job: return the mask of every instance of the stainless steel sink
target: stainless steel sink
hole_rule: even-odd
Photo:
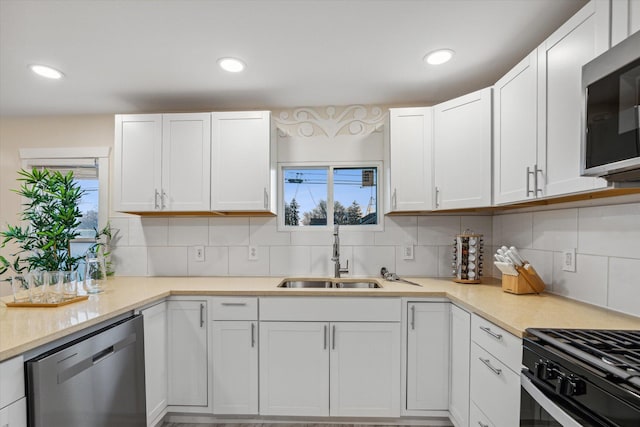
[[[331,281],[321,280],[286,280],[277,286],[284,288],[331,288],[333,284]]]
[[[286,279],[277,286],[283,288],[327,288],[340,289],[369,288],[369,289],[376,288],[383,288],[377,282],[364,280],[360,281],[355,280],[353,281],[340,281],[340,282],[323,279]]]
[[[342,282],[334,283],[335,287],[338,288],[381,288],[381,287],[377,282],[369,281],[360,281],[358,282]]]

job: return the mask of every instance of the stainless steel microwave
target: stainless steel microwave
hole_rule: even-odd
[[[612,181],[640,181],[640,31],[636,33],[582,67],[582,87],[584,95],[584,109],[582,117],[581,174],[587,176],[600,176]]]

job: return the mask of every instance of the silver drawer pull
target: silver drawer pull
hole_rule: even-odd
[[[324,325],[323,334],[323,349],[326,350],[327,348],[327,325]]]
[[[252,348],[255,347],[255,323],[252,322],[251,325],[251,346]]]
[[[489,425],[487,424],[485,424],[480,421],[478,421],[478,425],[481,427],[489,427]]]
[[[247,304],[248,303],[232,302],[224,302],[220,304],[223,306],[246,306]]]
[[[484,331],[490,335],[498,340],[502,340],[502,334],[499,334],[492,331],[491,330],[489,327],[486,327],[480,326],[480,329]]]
[[[482,362],[497,375],[501,375],[502,369],[496,368],[495,367],[491,365],[491,363],[489,359],[484,359],[480,357],[479,356],[479,360]]]

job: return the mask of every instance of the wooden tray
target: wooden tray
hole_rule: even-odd
[[[72,299],[62,301],[58,303],[43,303],[21,302],[7,302],[5,303],[7,307],[37,307],[41,308],[46,307],[58,307],[70,304],[81,301],[87,300],[90,297],[87,295],[81,295],[83,296],[78,296]]]

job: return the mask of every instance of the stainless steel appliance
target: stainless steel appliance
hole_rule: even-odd
[[[582,70],[582,86],[585,96],[585,110],[583,114],[583,125],[581,155],[581,174],[591,176],[601,176],[611,181],[636,181],[640,179],[640,31],[636,33],[585,65]]]
[[[523,358],[520,426],[581,426],[640,427],[640,331],[584,330],[560,329],[527,329],[528,336],[523,340]]]
[[[115,427],[146,427],[143,331],[142,316],[134,316],[120,321],[41,355],[26,362],[28,403],[28,419],[30,427]]]

